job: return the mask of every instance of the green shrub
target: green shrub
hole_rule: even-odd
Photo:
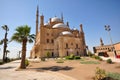
[[[29,62],[26,58],[25,63],[25,65],[28,66],[29,64]]]
[[[102,61],[102,58],[98,56],[95,55],[91,56],[91,57],[96,59]]]
[[[74,54],[70,54],[70,57],[68,58],[74,59]]]
[[[69,56],[67,56],[64,58],[68,60],[69,58]]]
[[[5,60],[5,62],[10,62],[10,58],[8,57],[6,57]]]
[[[101,64],[99,62],[93,61],[83,61],[79,63],[83,64]]]
[[[95,73],[95,75],[94,80],[101,80],[106,77],[106,73],[104,69],[99,69],[101,68],[97,67]]]
[[[46,57],[49,58],[50,58],[51,54],[50,56],[50,52],[46,52]]]
[[[99,56],[95,56],[95,59],[100,59],[100,57]]]
[[[70,54],[70,56],[66,56],[65,59],[72,60],[74,59],[74,54]]]
[[[88,51],[88,56],[90,57],[94,55],[94,53],[93,55],[91,51]]]
[[[107,59],[107,63],[111,64],[112,62],[112,60],[111,59]]]
[[[92,55],[91,58],[95,58],[95,55]]]
[[[64,60],[62,59],[57,59],[57,63],[64,63]]]
[[[103,61],[103,59],[101,58],[99,58],[99,61]]]
[[[43,57],[42,56],[41,61],[45,61],[45,58]]]
[[[112,78],[120,80],[120,73],[109,73],[111,72],[107,73],[107,76]]]
[[[73,60],[76,59],[74,60],[81,59],[80,56],[74,56],[72,53],[70,56],[66,56],[65,59],[69,60]]]
[[[11,58],[10,61],[20,60],[20,58]]]
[[[76,60],[81,58],[79,57],[81,56],[75,56],[74,59],[76,59]]]
[[[73,57],[69,57],[69,60],[73,60],[74,58]]]
[[[0,61],[0,65],[4,64],[4,62]]]

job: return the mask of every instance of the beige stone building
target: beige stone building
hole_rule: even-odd
[[[120,42],[117,43],[116,44],[115,42],[114,47],[116,51],[117,55],[120,55]]]
[[[80,30],[78,30],[74,28],[75,29],[70,29],[69,23],[67,22],[65,23],[62,15],[61,14],[61,18],[56,17],[50,18],[48,22],[46,23],[44,23],[44,17],[42,14],[40,17],[40,27],[38,23],[39,23],[39,13],[38,8],[37,6],[36,17],[36,40],[34,45],[31,51],[30,57],[33,58],[42,57],[46,57],[46,55],[49,51],[50,56],[53,57],[62,57],[67,56],[71,54],[78,55],[83,56],[81,55],[86,55],[86,47],[85,38],[83,30],[83,27],[81,23],[80,25]]]
[[[120,55],[120,42],[116,43],[112,45],[111,44],[109,45],[104,45],[103,41],[104,40],[100,39],[100,46],[97,46],[93,47],[94,54],[95,52],[97,56],[98,55],[100,55],[98,54],[102,52],[103,53],[107,53],[110,57],[114,57],[115,56],[114,51],[116,52],[116,55]],[[114,50],[113,51],[113,49],[114,49]]]

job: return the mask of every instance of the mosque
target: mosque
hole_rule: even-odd
[[[63,15],[61,15],[61,18],[55,16],[55,17],[48,19],[50,20],[46,23],[44,23],[44,15],[41,15],[40,18],[40,25],[39,22],[39,9],[37,5],[36,16],[36,39],[33,47],[32,48],[30,55],[31,58],[37,58],[46,57],[48,52],[50,55],[50,57],[62,57],[67,56],[71,54],[77,55],[80,56],[85,56],[86,54],[86,50],[85,35],[84,33],[82,24],[80,24],[80,30],[75,29],[77,28],[72,29],[71,30],[68,22],[65,23],[64,20]]]

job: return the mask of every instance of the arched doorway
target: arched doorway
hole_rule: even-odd
[[[54,57],[54,52],[52,52],[52,57]]]
[[[98,55],[99,56],[109,57],[110,56],[106,53],[108,52],[99,52]]]
[[[77,55],[78,57],[79,53],[77,50]]]
[[[67,50],[66,56],[69,56],[69,54]]]

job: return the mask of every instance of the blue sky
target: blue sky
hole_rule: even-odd
[[[120,42],[120,36],[119,38],[120,32],[120,8],[120,0],[0,0],[0,26],[7,24],[10,29],[8,36],[9,39],[15,31],[15,28],[18,26],[27,24],[27,25],[31,26],[31,33],[35,33],[35,28],[36,10],[36,6],[39,5],[39,10],[40,16],[42,13],[45,17],[45,20],[43,21],[47,22],[49,19],[50,18],[55,16],[60,17],[61,17],[61,13],[63,13],[64,19],[65,22],[69,21],[70,27],[71,29],[75,27],[75,28],[79,29],[79,25],[82,24],[83,24],[83,28],[85,33],[86,44],[88,45],[90,50],[92,51],[92,47],[100,45],[100,36],[103,40],[105,45],[106,44],[110,44],[110,40],[108,34],[108,32],[104,30],[104,25],[110,25],[111,27],[111,35],[114,43]],[[19,50],[21,50],[21,44],[15,42],[11,42],[8,46],[8,50],[9,49],[11,53],[8,55],[16,57],[18,53]],[[5,31],[0,28],[0,41],[4,36]],[[28,44],[27,55],[28,56],[33,44]],[[0,45],[1,50],[0,51],[0,57],[2,56],[2,52],[3,46]]]

